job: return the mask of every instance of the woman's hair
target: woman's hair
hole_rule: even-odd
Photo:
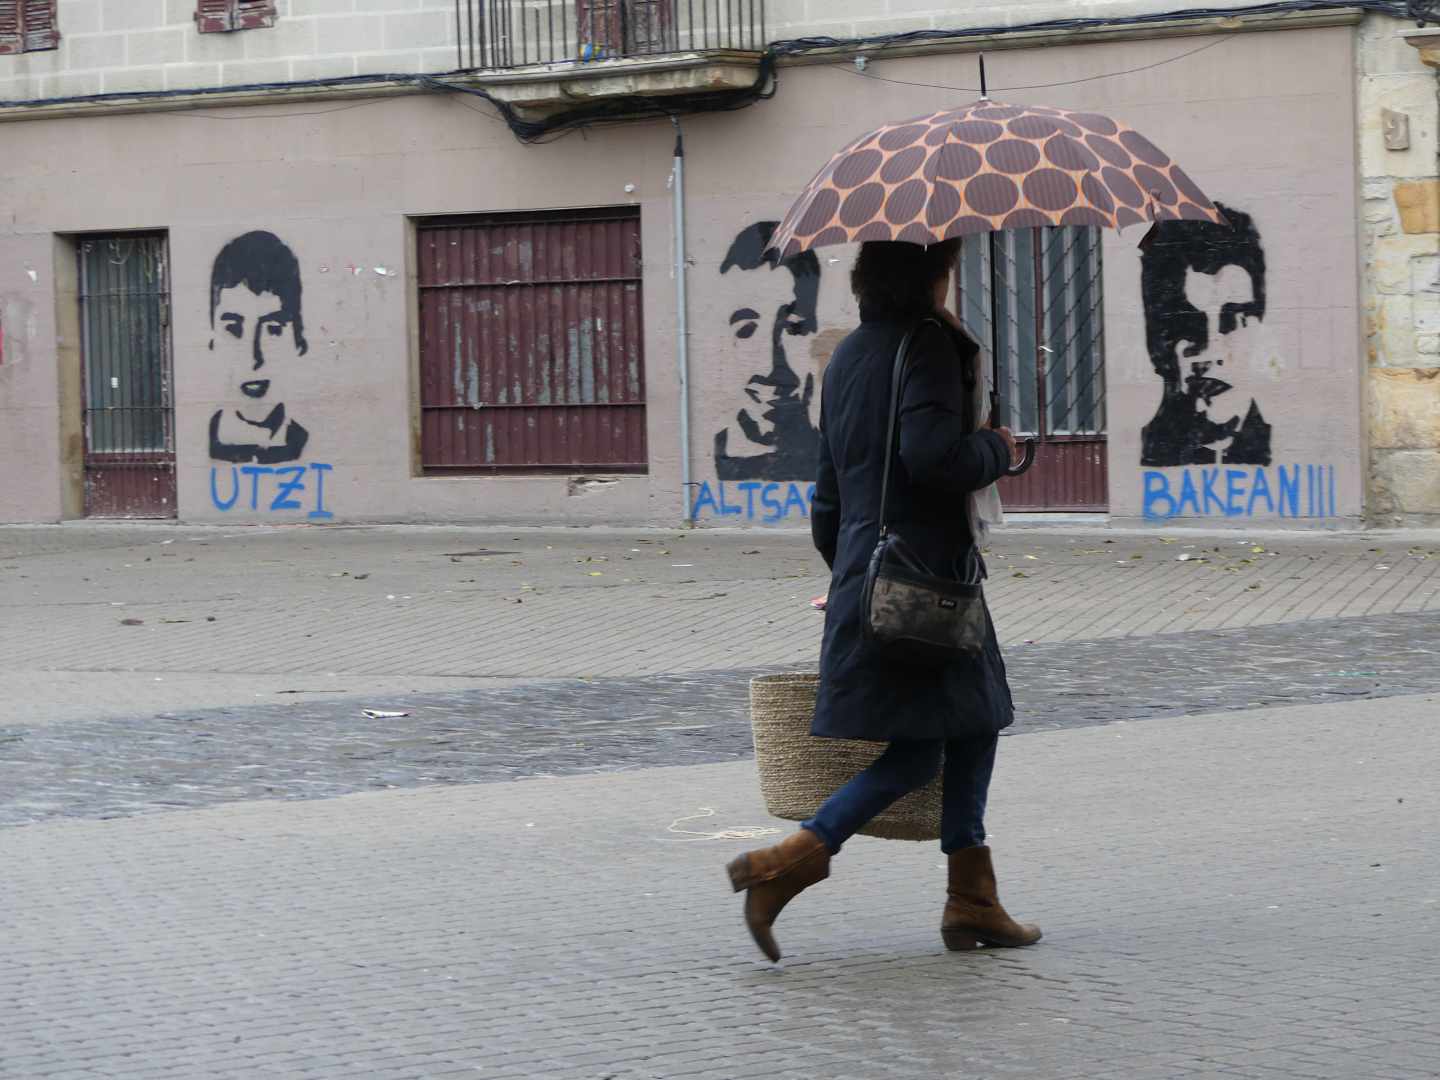
[[[936,282],[953,270],[960,251],[960,239],[951,239],[927,247],[905,242],[867,242],[862,245],[851,274],[851,289],[858,301],[874,317],[887,320],[904,321],[922,318],[934,310],[933,290]]]

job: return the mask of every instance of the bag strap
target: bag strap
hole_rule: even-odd
[[[887,452],[883,469],[879,526],[881,540],[889,534],[889,488],[892,466],[899,453],[899,417],[905,368],[911,346],[921,330],[929,323],[943,330],[947,329],[938,319],[927,317],[908,330],[898,347],[892,372],[886,447]],[[980,584],[986,576],[983,560],[977,544],[973,543],[966,555],[966,573],[961,580],[968,584]]]
[[[899,453],[899,416],[904,375],[904,370],[912,343],[922,328],[929,324],[941,326],[937,319],[927,317],[910,328],[903,337],[897,350],[892,372],[889,414],[886,443],[886,455],[883,469],[879,521],[880,535],[884,538],[888,533],[889,502],[888,498],[892,466]]]

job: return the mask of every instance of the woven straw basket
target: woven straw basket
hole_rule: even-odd
[[[885,748],[885,743],[818,738],[809,734],[816,707],[818,674],[789,673],[753,678],[750,684],[751,721],[762,793],[772,816],[801,822],[812,817],[823,801],[876,759]],[[925,787],[906,796],[860,829],[861,834],[890,839],[926,841],[939,839],[942,783],[940,776]]]

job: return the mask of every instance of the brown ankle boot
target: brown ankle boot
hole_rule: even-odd
[[[772,962],[778,962],[782,955],[771,931],[773,923],[787,903],[806,888],[828,877],[830,857],[828,849],[817,833],[802,828],[776,845],[742,854],[728,864],[728,872],[735,891],[747,890],[744,911],[745,920],[755,942]]]
[[[1014,947],[1029,945],[1041,940],[1041,930],[1036,926],[1018,923],[1011,918],[999,901],[990,850],[987,846],[981,845],[950,853],[948,871],[948,897],[943,914],[941,932],[946,948],[955,951],[974,949],[980,945]]]

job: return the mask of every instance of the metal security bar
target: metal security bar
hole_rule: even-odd
[[[1035,436],[1041,433],[1037,372],[1035,256],[1036,230],[1005,230],[991,236],[986,233],[963,242],[960,266],[961,319],[973,338],[980,344],[985,363],[994,376],[999,424],[1009,427],[1015,434]]]
[[[996,382],[995,420],[1022,437],[1036,439],[1040,445],[1035,467],[1020,478],[1005,478],[1000,485],[1006,505],[1016,510],[1105,510],[1108,501],[1101,242],[1096,228],[1012,229],[965,239],[960,264],[960,316],[974,338],[980,343]]]
[[[1097,229],[1066,227],[1062,228],[1010,230],[969,239],[963,245],[960,266],[961,321],[980,344],[995,372],[999,422],[1019,435],[1046,436],[1102,435],[1105,431],[1105,412],[1101,244]],[[992,336],[991,311],[997,324]]]
[[[1105,409],[1101,245],[1098,229],[1070,227],[1042,231],[1038,259],[1043,313],[1041,350],[1044,356],[1043,387],[1046,406],[1046,435],[1097,435],[1106,432]]]
[[[582,64],[607,60],[692,52],[735,51],[762,52],[766,45],[767,0],[455,0],[457,67],[468,70],[504,70],[528,66],[570,63]]]
[[[175,494],[169,275],[166,236],[159,234],[86,237],[79,242],[79,302],[84,379],[85,493],[87,514],[97,516],[166,517],[175,515]]]

